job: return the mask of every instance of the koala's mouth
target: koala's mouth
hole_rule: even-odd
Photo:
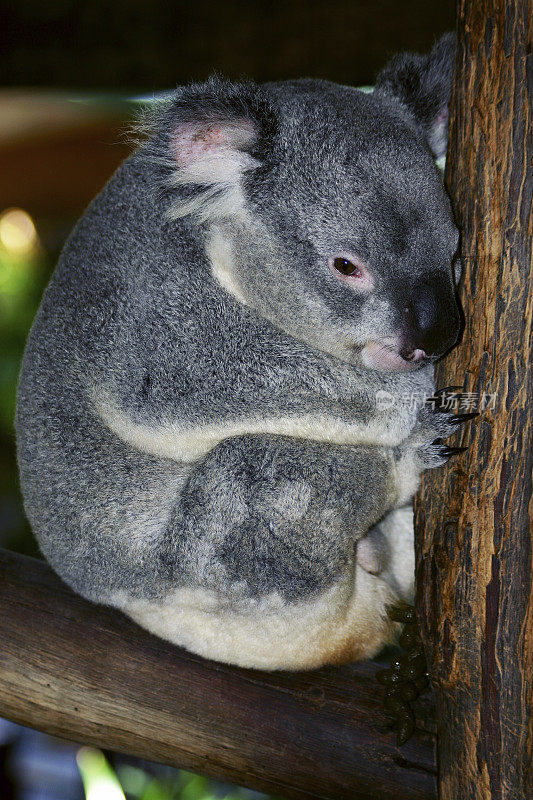
[[[428,359],[426,354],[423,350],[417,349],[402,354],[399,350],[397,340],[392,338],[379,340],[374,340],[369,342],[361,349],[361,359],[364,365],[369,368],[384,371],[393,371],[406,372],[415,370],[427,363]]]

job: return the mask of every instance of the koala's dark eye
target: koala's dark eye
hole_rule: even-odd
[[[342,257],[338,257],[333,260],[333,265],[336,270],[342,274],[346,276],[352,276],[357,277],[362,275],[361,271],[358,266],[354,264],[350,261]]]
[[[349,253],[329,256],[328,265],[330,270],[334,276],[357,292],[370,292],[374,287],[374,281],[373,276],[369,268],[356,256]]]

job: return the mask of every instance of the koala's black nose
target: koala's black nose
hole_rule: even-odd
[[[444,353],[456,343],[460,330],[460,320],[459,311],[452,283],[443,276],[436,275],[416,285],[412,290],[410,298],[404,305],[403,313],[404,321],[404,343],[402,355],[409,359],[410,354],[417,350],[423,351],[428,357],[438,357]]]

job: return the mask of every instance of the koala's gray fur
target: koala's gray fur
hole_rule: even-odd
[[[323,81],[305,80],[263,85],[233,84],[217,79],[176,90],[146,119],[146,140],[122,166],[80,220],[65,247],[30,334],[20,380],[17,417],[19,463],[26,510],[44,555],[69,585],[89,599],[119,607],[154,632],[207,656],[250,666],[299,668],[369,656],[391,637],[385,604],[409,592],[412,581],[412,537],[407,506],[422,469],[445,462],[444,450],[434,440],[451,434],[455,422],[449,415],[433,413],[420,402],[433,391],[432,361],[456,341],[459,321],[452,272],[458,235],[433,157],[443,153],[443,125],[450,89],[454,39],[447,35],[428,56],[403,55],[383,72],[372,95]],[[368,268],[372,290],[338,279],[327,263],[334,254],[354,253]],[[394,402],[379,404],[379,392]]]

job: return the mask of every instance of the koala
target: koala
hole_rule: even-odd
[[[371,94],[318,79],[259,84],[216,79],[176,89],[143,116],[141,141],[80,219],[66,244],[30,332],[20,377],[16,422],[21,483],[26,511],[45,558],[68,585],[89,600],[120,609],[154,634],[211,659],[261,669],[305,669],[370,657],[395,636],[386,605],[413,592],[413,543],[411,499],[423,469],[441,466],[454,451],[442,442],[464,419],[434,410],[423,400],[434,393],[433,363],[455,344],[461,327],[456,295],[458,233],[434,158],[444,155],[455,39],[446,34],[428,55],[397,55],[381,73]]]

